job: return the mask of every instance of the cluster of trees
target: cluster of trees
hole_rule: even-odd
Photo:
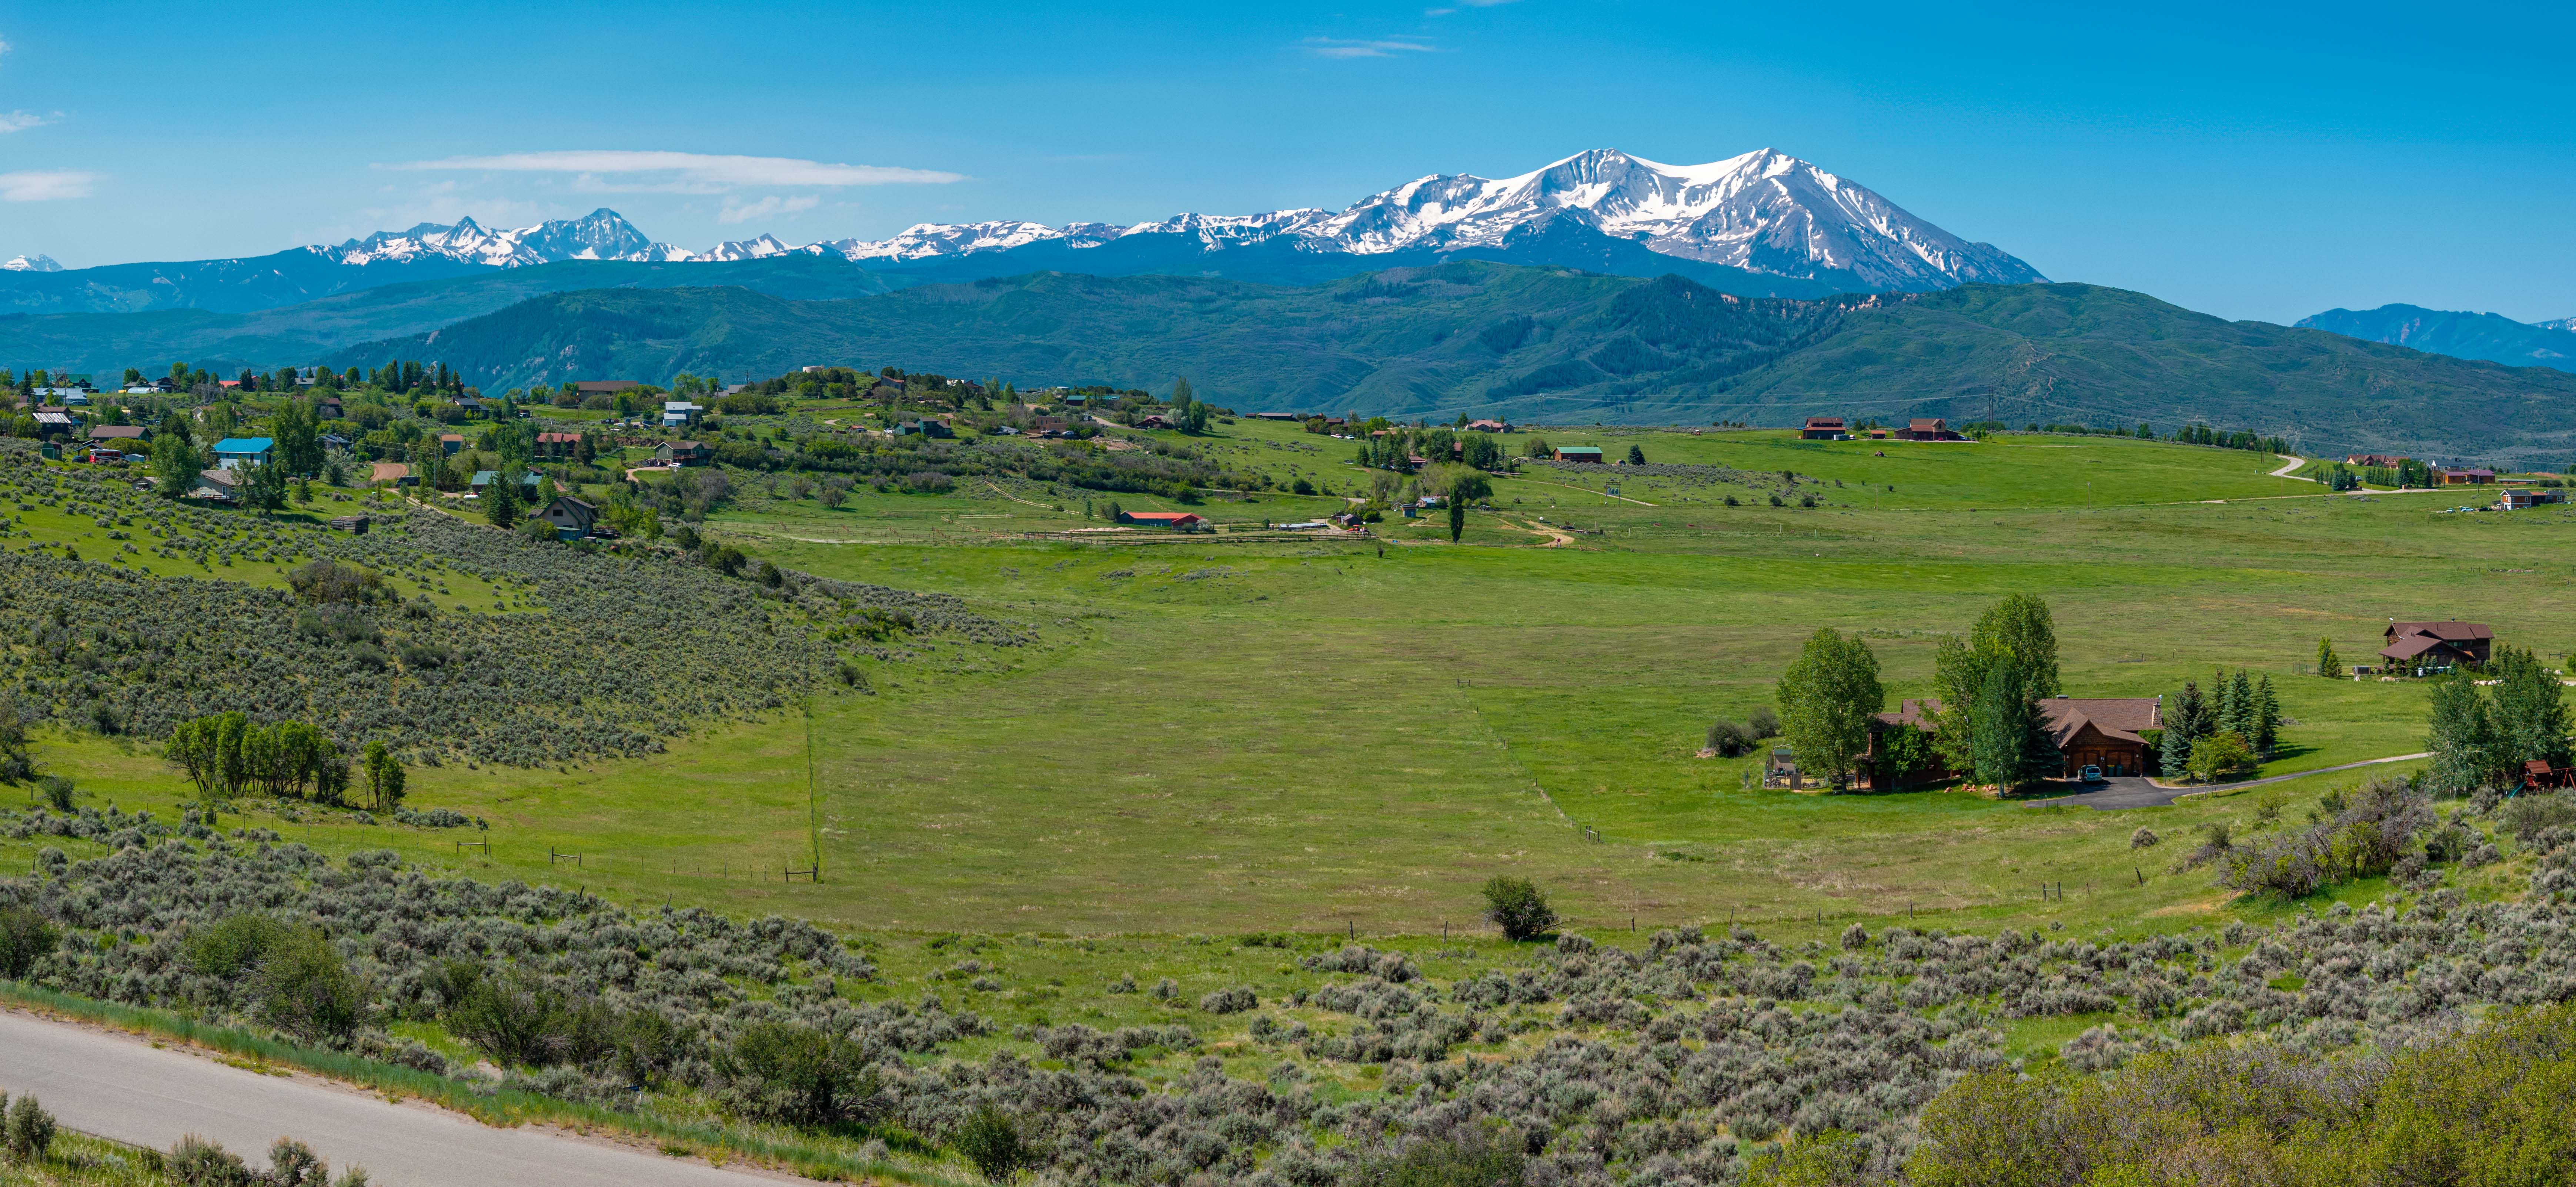
[[[1981,616],[1967,636],[1944,636],[1934,653],[1937,704],[1926,709],[1933,727],[1931,747],[1949,769],[1969,774],[1975,782],[2008,789],[2059,773],[2064,762],[2047,729],[2036,702],[2063,692],[2052,616],[2045,602],[2035,595],[2017,594],[2005,597]]]
[[[2187,682],[2181,691],[2165,697],[2162,734],[2156,739],[2160,767],[2169,774],[2186,774],[2206,782],[2250,768],[2258,758],[2271,754],[2277,744],[2281,712],[2268,674],[2258,679],[2241,670],[2230,676],[2222,672],[2214,675],[2210,692],[2204,693],[2195,682]]]
[[[1489,433],[1460,432],[1448,427],[1401,426],[1372,421],[1376,428],[1362,427],[1355,460],[1363,467],[1409,473],[1416,467],[1412,459],[1419,456],[1430,463],[1456,462],[1479,470],[1497,470],[1507,465],[1507,454],[1499,440]]]
[[[2248,430],[2223,431],[2204,424],[2193,423],[2177,431],[2172,440],[2183,443],[2273,453],[2289,453],[2290,449],[2287,440],[2276,436],[2262,436]]]
[[[2428,748],[2433,756],[2425,775],[2435,790],[2457,794],[2487,787],[2517,787],[2524,764],[2537,759],[2561,768],[2570,762],[2569,718],[2559,677],[2528,649],[2499,645],[2483,674],[2494,684],[2481,688],[2467,673],[2455,673],[2435,681],[2431,694]]]
[[[215,801],[252,793],[278,798],[306,798],[328,805],[342,805],[352,784],[351,762],[334,741],[312,724],[287,719],[266,726],[252,722],[241,712],[225,712],[183,721],[173,730],[164,750],[165,760],[182,769],[201,794]],[[370,742],[362,752],[360,764],[373,808],[390,812],[400,807],[406,775],[400,761],[380,742]]]
[[[1978,782],[2010,789],[2060,772],[2064,760],[2047,730],[2038,702],[2059,693],[2058,648],[2046,602],[2033,595],[2010,595],[1987,611],[1966,637],[1945,636],[1934,656],[1937,700],[1926,705],[1930,739],[1911,729],[1887,730],[1880,759],[1890,782],[1937,759],[1949,769],[1970,774]],[[1886,703],[1877,660],[1862,638],[1823,628],[1810,638],[1777,687],[1782,733],[1794,751],[1801,770],[1839,784],[1850,781],[1871,751],[1873,719]]]

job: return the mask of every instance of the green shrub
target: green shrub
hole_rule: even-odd
[[[24,979],[40,959],[53,951],[59,941],[59,933],[48,920],[31,909],[11,906],[0,909],[0,978],[15,980]]]
[[[1507,939],[1517,942],[1538,938],[1556,925],[1558,918],[1539,889],[1528,880],[1497,876],[1485,883],[1483,894],[1487,905],[1486,917],[1500,928]]]
[[[722,1054],[718,1065],[729,1081],[726,1102],[737,1112],[759,1119],[809,1125],[823,1125],[858,1119],[877,1110],[879,1078],[861,1048],[845,1038],[791,1023],[771,1022],[751,1026]]]
[[[1526,1157],[1507,1134],[1497,1137],[1472,1129],[1460,1135],[1408,1143],[1393,1154],[1368,1163],[1350,1177],[1351,1187],[1519,1187],[1526,1179]]]
[[[57,1127],[55,1119],[41,1105],[33,1094],[25,1094],[8,1103],[5,1122],[5,1147],[11,1158],[22,1163],[39,1160],[49,1152]]]
[[[950,1144],[989,1181],[1005,1182],[1034,1161],[1033,1154],[1011,1117],[989,1104],[980,1108],[961,1124]]]

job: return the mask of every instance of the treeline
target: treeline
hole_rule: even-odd
[[[2114,425],[2099,427],[2078,423],[2028,422],[2022,431],[2033,433],[2126,437],[2143,440],[2167,440],[2180,443],[2283,454],[2291,452],[2289,444],[2284,438],[2259,434],[2249,430],[2222,430],[2195,421],[2160,438],[2150,423],[2142,421],[2132,427]],[[1972,436],[2008,430],[2009,426],[2000,420],[1965,422],[1957,427],[1959,431]]]
[[[342,806],[352,783],[351,761],[328,735],[311,724],[290,720],[260,726],[239,712],[225,712],[188,720],[175,727],[164,749],[164,759],[182,770],[202,795],[218,801],[249,793],[280,798],[310,798],[321,805]],[[369,742],[359,758],[372,808],[389,813],[398,809],[404,793],[405,769],[382,742]]]

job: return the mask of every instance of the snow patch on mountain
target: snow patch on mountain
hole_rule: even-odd
[[[2532,323],[2539,328],[2569,332],[2576,332],[2576,317],[2572,317]]]
[[[20,255],[0,262],[0,271],[29,272],[54,272],[63,271],[64,267],[48,255],[35,254],[33,255]]]

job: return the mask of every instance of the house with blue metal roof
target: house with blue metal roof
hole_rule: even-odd
[[[227,438],[215,443],[212,450],[217,469],[233,469],[251,465],[267,465],[274,461],[274,443],[271,437]]]

